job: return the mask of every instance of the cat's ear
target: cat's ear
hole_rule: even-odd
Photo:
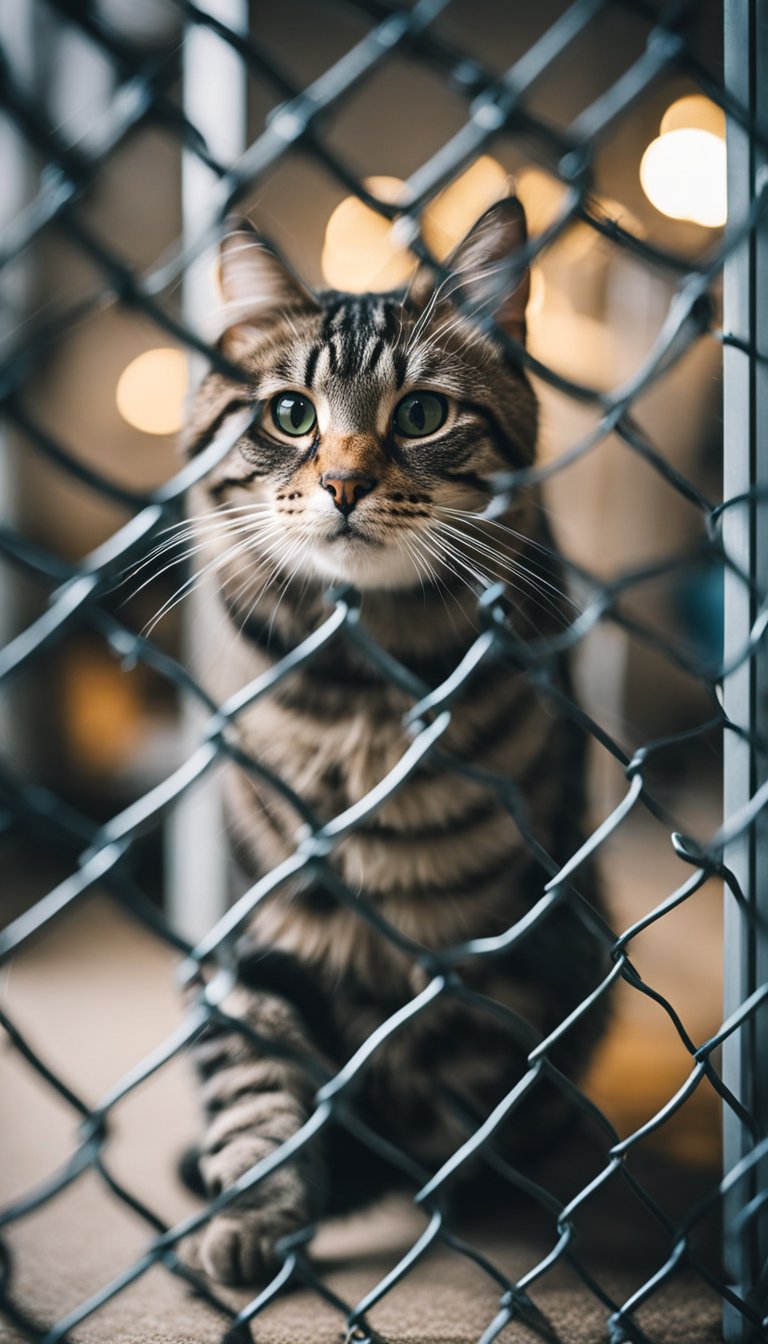
[[[477,221],[464,239],[447,259],[445,264],[457,277],[456,289],[478,314],[491,317],[509,335],[521,343],[525,342],[525,311],[530,291],[530,275],[527,266],[521,275],[514,267],[514,258],[527,242],[527,230],[524,210],[517,197],[511,196],[494,203]],[[453,285],[447,290],[453,293]]]
[[[246,220],[230,224],[219,248],[219,284],[223,301],[222,324],[227,333],[241,327],[258,327],[264,319],[287,310],[316,310],[317,306],[313,297],[272,248]]]

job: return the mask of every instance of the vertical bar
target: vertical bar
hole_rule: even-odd
[[[724,361],[724,498],[741,494],[768,480],[768,224],[764,217],[749,239],[730,257],[725,271],[724,330],[748,344],[750,353],[726,346]],[[764,124],[768,113],[768,7],[760,0],[725,0],[725,75],[727,87],[754,119]],[[768,1252],[768,1229],[765,1215],[746,1224],[737,1236],[732,1229],[741,1209],[768,1183],[768,1164],[764,1163],[739,1182],[725,1202],[726,1266],[734,1289],[765,1314],[765,1285],[757,1289]],[[747,1021],[723,1046],[724,1081],[749,1109],[757,1123],[760,1138],[768,1133],[768,1021],[764,1010]],[[768,978],[768,938],[727,892],[725,898],[725,1014],[729,1015]],[[749,504],[734,506],[724,516],[724,540],[727,552],[753,578],[759,590],[768,591],[768,505],[756,499]],[[724,707],[729,717],[752,732],[765,734],[768,727],[768,655],[764,642],[753,657],[724,681]],[[730,118],[727,129],[729,217],[736,225],[748,214],[767,158],[749,133]],[[768,920],[768,858],[765,827],[758,824],[728,847],[725,860],[737,876],[753,916]],[[766,777],[766,758],[733,733],[725,733],[725,817],[745,804]],[[757,612],[757,599],[737,576],[727,573],[725,584],[725,661],[744,646]],[[751,1151],[754,1140],[728,1106],[724,1113],[724,1166],[726,1174]],[[737,1309],[725,1304],[724,1333],[727,1344],[746,1344],[756,1333]]]
[[[167,911],[174,927],[192,939],[198,939],[224,911],[228,900],[228,873],[220,789],[216,776],[209,776],[183,798],[174,811],[169,830],[170,855]],[[247,78],[242,61],[227,43],[200,23],[189,23],[185,37],[183,71],[185,113],[203,135],[215,159],[225,164],[234,163],[245,147],[247,131]],[[182,161],[182,209],[184,234],[194,241],[209,216],[216,175],[191,152],[185,152]],[[214,258],[206,253],[190,267],[183,281],[183,314],[194,329],[210,330],[210,320],[218,301],[214,277]],[[211,652],[205,645],[205,611],[200,609],[203,600],[195,591],[184,604],[186,609],[185,660],[195,670]],[[202,0],[199,7],[234,31],[248,32],[248,0]],[[190,752],[200,739],[201,713],[191,705],[185,712],[183,730],[186,746]],[[191,361],[191,382],[196,383],[204,372],[204,362],[197,358]]]
[[[33,173],[27,145],[8,117],[0,116],[0,234],[21,215],[32,193]],[[16,78],[31,88],[34,84],[34,19],[31,0],[17,0],[16,6],[0,7],[0,45]],[[25,258],[6,268],[0,279],[0,339],[4,346],[12,341],[15,328],[21,325],[27,311],[31,277],[29,260]],[[13,450],[13,436],[9,425],[4,422],[0,424],[0,523],[11,525],[18,524],[18,469]],[[0,644],[5,644],[15,631],[19,605],[18,577],[5,562],[0,568]],[[7,696],[0,700],[0,727],[5,747],[12,756],[23,760],[23,727]]]

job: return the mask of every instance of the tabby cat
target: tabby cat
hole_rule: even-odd
[[[221,699],[269,667],[329,617],[328,586],[353,585],[360,595],[360,621],[380,645],[431,688],[443,682],[478,634],[478,593],[500,579],[508,584],[509,624],[522,640],[552,635],[570,618],[558,562],[536,487],[520,490],[497,522],[485,520],[494,473],[532,464],[537,438],[537,402],[528,380],[452,302],[452,292],[523,342],[528,273],[499,301],[497,276],[525,240],[525,218],[516,198],[508,198],[485,212],[449,261],[455,280],[438,285],[423,268],[405,293],[309,293],[247,224],[225,237],[220,260],[226,327],[221,349],[248,374],[242,386],[213,371],[197,394],[186,438],[187,452],[198,452],[245,398],[260,408],[254,426],[195,490],[192,521],[203,570],[217,590],[205,610],[205,645],[216,652],[211,692]],[[537,842],[560,864],[579,847],[584,797],[582,734],[511,660],[495,656],[484,661],[454,701],[451,728],[406,782],[336,848],[331,863],[347,885],[407,936],[432,950],[505,931],[540,899],[547,876],[497,791],[451,766],[448,757],[516,784]],[[279,890],[256,908],[239,952],[238,986],[227,1006],[264,1038],[302,1050],[335,1072],[389,1016],[423,988],[429,976],[316,877]],[[327,820],[361,798],[397,763],[412,740],[403,719],[414,702],[342,633],[238,718],[241,745]],[[501,1016],[443,995],[391,1037],[370,1058],[354,1102],[359,1117],[428,1172],[435,1172],[525,1072],[528,1046]],[[317,1080],[295,1063],[256,1050],[240,1033],[208,1030],[195,1049],[207,1119],[198,1165],[207,1194],[219,1193],[299,1128],[313,1109]],[[367,1162],[340,1128],[331,1129],[206,1226],[199,1245],[203,1266],[220,1282],[254,1282],[273,1272],[279,1238],[394,1176],[383,1160]],[[512,1009],[546,1036],[586,997],[605,972],[600,947],[566,898],[529,936],[497,957],[468,958],[458,969],[466,986]],[[228,821],[234,855],[250,882],[293,853],[300,819],[283,795],[232,765],[228,782]],[[514,1160],[558,1131],[565,1105],[560,1090],[541,1079],[496,1134],[495,1143]],[[600,1030],[600,1007],[579,1020],[549,1054],[557,1067],[577,1077]],[[581,869],[578,888],[600,909],[593,878]],[[562,658],[553,669],[554,684],[568,691],[568,668]]]

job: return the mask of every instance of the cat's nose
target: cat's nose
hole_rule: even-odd
[[[352,474],[327,472],[321,476],[320,481],[321,485],[332,497],[336,506],[346,517],[355,507],[359,501],[372,491],[377,483],[375,479],[369,476]]]

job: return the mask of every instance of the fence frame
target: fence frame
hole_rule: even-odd
[[[725,665],[740,655],[755,628],[759,604],[756,588],[764,591],[768,577],[768,537],[764,490],[768,477],[768,365],[762,352],[768,343],[768,221],[763,214],[742,244],[727,258],[724,277],[724,499],[748,497],[724,514],[723,536],[726,553],[753,582],[751,590],[735,569],[725,569]],[[726,846],[725,861],[739,882],[752,918],[747,917],[730,889],[725,888],[724,1011],[726,1019],[768,980],[768,844],[758,821]],[[768,654],[764,641],[724,680],[724,707],[729,719],[748,733],[726,732],[724,746],[724,814],[727,819],[749,805],[765,778],[765,754],[756,746],[768,726]],[[725,87],[759,126],[768,115],[768,7],[760,0],[724,0]],[[728,1278],[739,1293],[759,1292],[761,1269],[768,1255],[768,1219],[738,1217],[739,1211],[768,1187],[768,1162],[751,1163],[744,1177],[735,1183],[724,1201]],[[768,1019],[764,1012],[747,1015],[741,1029],[724,1040],[723,1079],[756,1118],[759,1139],[767,1135],[768,1079],[759,1062],[768,1060]],[[728,117],[727,137],[729,217],[735,220],[748,214],[768,171],[768,156],[750,131]],[[753,1151],[755,1141],[732,1107],[724,1106],[724,1176]],[[727,1344],[744,1344],[754,1336],[746,1318],[726,1302],[724,1310],[724,1333]]]
[[[219,919],[226,909],[228,894],[228,864],[222,837],[224,822],[220,780],[210,777],[198,789],[182,798],[169,820],[166,847],[167,867],[167,913],[174,928],[194,941]],[[221,161],[235,163],[247,146],[247,81],[244,63],[232,47],[211,29],[188,20],[184,24],[182,71],[184,111],[205,138],[208,147]],[[183,235],[186,246],[194,246],[217,175],[188,148],[182,150],[181,205]],[[207,330],[218,301],[210,249],[197,258],[182,276],[183,316],[193,329]],[[186,662],[195,667],[200,650],[201,596],[195,590],[186,604],[183,638]],[[235,33],[248,33],[248,0],[207,0],[206,10]],[[182,708],[185,751],[193,751],[205,719],[200,707],[188,702]],[[190,386],[197,386],[207,370],[203,356],[189,352]],[[210,102],[205,78],[217,81],[219,91],[214,106]]]

